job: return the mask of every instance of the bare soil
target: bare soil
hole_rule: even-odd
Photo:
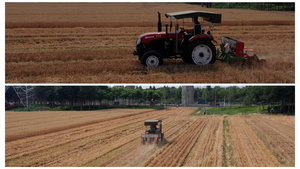
[[[5,57],[5,73],[6,83],[295,83],[295,12],[264,11],[229,9],[209,9],[210,12],[222,13],[222,24],[216,24],[213,33],[216,40],[221,43],[221,36],[229,36],[245,42],[246,48],[252,48],[259,57],[266,60],[267,64],[262,65],[254,64],[250,66],[241,66],[241,64],[231,65],[218,61],[212,65],[199,66],[186,64],[181,59],[173,60],[164,59],[164,65],[157,68],[148,68],[141,65],[137,57],[132,54],[135,49],[136,40],[141,33],[157,31],[157,10],[161,11],[163,24],[168,23],[170,19],[164,18],[163,13],[179,10],[209,10],[196,5],[175,3],[76,3],[6,3]],[[52,16],[54,9],[56,14]]]
[[[147,166],[191,166],[195,167],[204,166],[218,167],[226,165],[224,156],[232,156],[227,158],[235,162],[235,166],[241,167],[246,166],[248,167],[295,166],[295,116],[243,115],[226,116],[228,123],[227,128],[224,122],[224,116],[215,115],[207,116],[196,116],[188,115],[194,112],[195,108],[170,108],[170,109],[154,111],[137,110],[128,117],[128,111],[123,109],[117,110],[119,115],[109,118],[102,116],[108,113],[108,110],[96,111],[101,121],[95,122],[95,118],[85,119],[70,122],[68,118],[62,118],[60,123],[56,123],[53,116],[46,112],[47,116],[40,112],[32,112],[31,120],[26,113],[15,115],[8,115],[15,112],[6,112],[7,119],[6,130],[6,137],[16,135],[11,132],[18,132],[23,137],[16,137],[10,140],[6,140],[5,147],[5,165],[14,167],[25,166],[43,166],[60,167],[73,166],[78,167],[85,166],[138,167]],[[140,136],[145,130],[143,122],[150,119],[163,119],[163,131],[165,134],[165,140],[158,145],[152,144],[140,144]],[[44,132],[46,128],[40,128],[40,132],[37,130],[35,135],[30,135],[25,133],[31,133],[34,127],[40,125],[36,122],[39,116],[48,118],[45,126],[50,132]],[[79,118],[79,113],[69,112],[68,115],[70,119]],[[229,144],[232,149],[232,153],[224,154],[227,152],[224,143]],[[224,127],[227,129],[231,140],[227,142],[228,137],[224,137]],[[62,130],[51,130],[57,128],[56,124],[60,124]],[[22,118],[28,122],[17,123]],[[12,126],[13,123],[15,130],[11,130],[8,126]],[[66,127],[70,123],[74,125],[71,127]],[[63,113],[64,112],[55,112],[54,114]],[[85,115],[86,112],[79,112]],[[20,127],[25,124],[24,128]],[[62,125],[64,121],[66,125]]]

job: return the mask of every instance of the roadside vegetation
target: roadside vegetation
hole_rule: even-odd
[[[154,106],[136,105],[95,105],[93,106],[82,106],[82,108],[81,110],[81,106],[75,106],[74,105],[73,110],[78,110],[85,111],[94,110],[113,109],[148,109],[161,110],[166,109],[169,107],[159,106]],[[29,108],[29,109],[24,108],[23,105],[19,104],[17,104],[16,108],[7,111],[70,111],[71,109],[71,107],[67,105],[65,106],[57,106],[52,108],[48,106],[50,105],[44,104],[32,104]]]
[[[212,3],[211,6],[213,8],[223,8],[240,9],[248,9],[257,10],[274,11],[295,11],[295,3],[265,3],[259,2],[261,3],[256,3],[250,2],[252,3],[246,3],[242,2],[232,3],[227,2],[225,3]]]
[[[28,111],[44,111],[79,110],[95,110],[116,108],[141,109],[164,109],[168,107],[183,106],[182,101],[182,88],[181,86],[175,87],[171,87],[165,86],[161,87],[149,86],[149,88],[144,88],[141,86],[34,86],[28,93],[31,99]],[[280,113],[280,108],[282,105],[284,109],[283,114],[291,115],[295,114],[295,86],[245,86],[247,87],[229,86],[225,87],[219,86],[194,86],[194,103],[188,106],[195,107],[200,107],[197,111],[191,114],[203,114],[203,107],[207,107],[207,114],[245,114],[262,113],[266,114],[272,111],[268,112],[268,107],[274,107],[273,114]],[[14,89],[14,86],[6,86],[7,90],[5,94],[6,104],[6,110],[8,110],[10,105],[15,105],[10,110],[17,111],[26,111]],[[212,107],[216,105],[219,107]],[[226,105],[226,107],[221,106]]]
[[[274,106],[274,113],[270,112],[268,112],[267,108],[263,109],[262,106],[245,106],[227,107],[209,107],[203,108],[205,107],[200,107],[192,113],[190,114],[200,116],[204,115],[204,109],[206,109],[206,115],[230,115],[241,114],[245,115],[256,114],[279,114],[279,112],[280,106],[278,105],[276,106]]]

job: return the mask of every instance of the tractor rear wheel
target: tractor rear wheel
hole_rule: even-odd
[[[142,57],[141,62],[143,65],[148,66],[156,67],[163,64],[163,57],[158,51],[154,50],[150,50],[150,51],[145,52]]]
[[[206,40],[199,43],[195,43],[195,42],[188,45],[187,50],[187,56],[190,61],[194,64],[201,65],[205,65],[209,63],[214,63],[216,60],[216,49],[214,45],[209,41]]]

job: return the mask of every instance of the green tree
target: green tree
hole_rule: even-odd
[[[163,94],[161,91],[157,90],[153,92],[152,98],[155,100],[160,100],[162,98]]]
[[[141,98],[142,100],[143,94],[142,92],[143,92],[141,88],[138,88],[134,90],[134,99],[137,99],[138,101],[138,103],[139,105]]]
[[[147,90],[143,90],[142,93],[142,97],[144,101],[144,104],[146,104],[146,102],[148,99],[147,100],[148,92]]]
[[[222,88],[222,89],[218,91],[218,97],[219,95],[220,99],[224,99],[224,103],[225,102],[228,95],[228,91],[224,88]]]
[[[166,86],[164,86],[161,91],[162,91],[162,98],[165,100],[162,102],[167,103],[167,100],[170,96],[170,88]]]
[[[106,100],[106,94],[105,90],[104,90],[100,88],[98,88],[98,92],[97,93],[98,99],[101,105],[102,103],[102,102],[105,98]]]
[[[176,88],[176,92],[175,99],[177,102],[178,103],[180,103],[182,95],[182,88],[180,85],[177,90]]]
[[[98,96],[97,91],[97,87],[95,86],[80,86],[78,95],[78,99],[80,103],[80,110],[83,110],[83,104],[87,102],[90,102],[97,99]],[[90,103],[88,103],[89,108],[90,110]]]
[[[153,99],[153,95],[154,91],[152,89],[148,89],[150,90],[147,90],[147,98],[145,99],[149,100]]]
[[[194,100],[196,101],[201,100],[202,96],[202,89],[198,88],[195,88],[194,91]]]
[[[50,108],[54,108],[55,104],[54,106],[56,100],[58,100],[58,92],[57,94],[58,87],[54,86],[36,86],[33,90],[35,97],[40,100],[45,101],[49,103]]]

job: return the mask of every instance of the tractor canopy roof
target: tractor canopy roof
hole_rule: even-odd
[[[169,17],[177,19],[191,18],[196,17],[201,17],[206,21],[214,23],[221,23],[221,16],[223,15],[211,12],[201,11],[181,11],[179,12],[166,13],[165,15],[167,18]]]
[[[145,127],[147,125],[156,125],[160,122],[162,122],[162,120],[146,120],[144,123]]]

